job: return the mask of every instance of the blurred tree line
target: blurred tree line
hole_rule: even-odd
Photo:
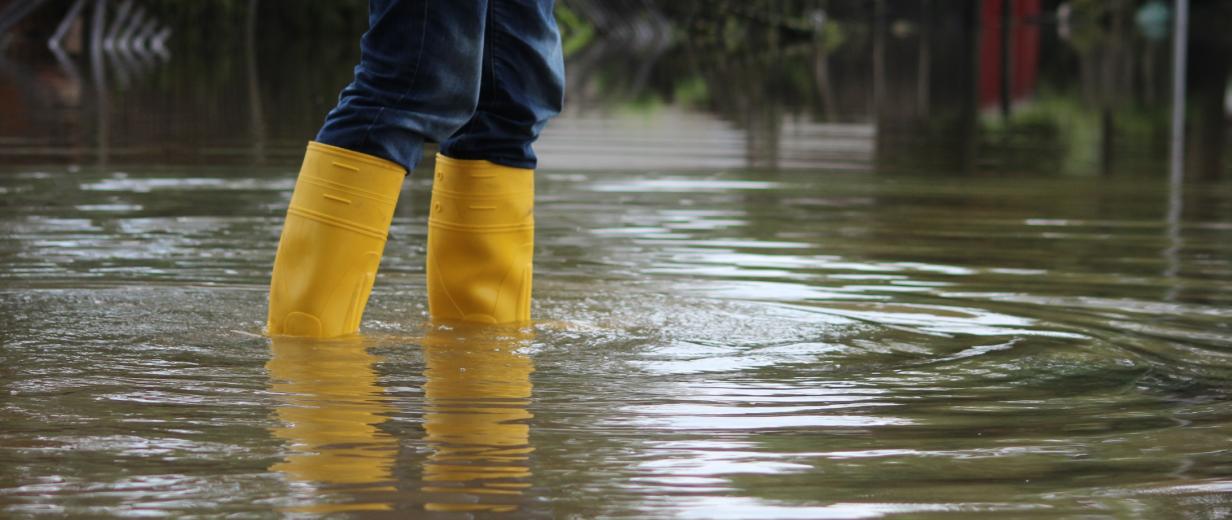
[[[1001,5],[998,0],[557,0],[557,17],[569,61],[571,106],[650,111],[671,103],[716,113],[773,148],[784,118],[807,114],[815,121],[874,123],[884,130],[880,143],[888,158],[907,157],[948,146],[962,151],[969,165],[984,146],[1014,151],[1012,137],[1027,129],[1056,140],[1056,171],[1087,171],[1090,162],[1108,162],[1113,146],[1146,150],[1162,141],[1168,119],[1164,101],[1169,87],[1170,0],[1041,0],[1040,15],[1026,22],[1040,29],[1039,81],[1027,102],[1002,116],[981,112],[976,87],[980,67],[981,32],[989,30],[980,10]],[[132,0],[133,5],[172,28],[171,60],[142,76],[149,92],[221,114],[241,99],[276,117],[266,122],[270,135],[291,135],[290,128],[313,127],[349,78],[359,52],[356,38],[367,26],[367,0]],[[1219,155],[1229,135],[1224,106],[1232,63],[1232,0],[1192,0],[1189,89],[1193,141],[1202,145],[1190,156]],[[74,0],[46,0],[8,40],[45,51],[45,41]],[[104,0],[111,18],[125,0]],[[892,128],[904,128],[902,142],[891,142]],[[1202,160],[1212,173],[1220,168],[1221,160]],[[1143,22],[1153,10],[1153,29]]]

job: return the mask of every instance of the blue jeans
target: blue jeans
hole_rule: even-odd
[[[424,142],[440,142],[443,155],[459,159],[483,159],[511,167],[535,168],[537,160],[531,147],[548,119],[559,113],[563,105],[564,67],[559,33],[553,14],[553,0],[369,0],[369,29],[361,39],[361,59],[352,82],[345,87],[315,140],[389,160],[412,170],[421,158]]]

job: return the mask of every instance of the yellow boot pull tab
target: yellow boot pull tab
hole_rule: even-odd
[[[309,145],[292,197],[275,261],[270,292],[268,330],[270,334],[319,337],[333,337],[356,333],[371,291],[405,173],[404,169],[394,163],[356,152],[314,142]]]
[[[534,184],[532,170],[508,167],[481,160],[460,160],[438,155],[430,211],[426,268],[430,315],[435,320],[501,323],[529,321],[530,311],[534,226],[533,212]]]

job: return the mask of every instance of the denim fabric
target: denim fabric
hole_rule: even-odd
[[[511,167],[535,168],[537,160],[531,147],[547,120],[560,112],[563,103],[564,67],[559,34],[553,14],[553,0],[369,0],[369,28],[361,40],[361,59],[352,82],[345,87],[315,140],[390,160],[412,170],[421,158],[424,142],[440,142],[442,154],[459,159],[483,159]]]

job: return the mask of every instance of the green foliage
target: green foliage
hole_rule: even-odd
[[[1043,139],[1052,142],[1047,146],[1061,151],[1054,157],[1035,157],[1037,161],[1054,162],[1053,167],[1065,174],[1091,173],[1098,170],[1092,166],[1098,164],[1101,143],[1100,114],[1071,95],[1061,95],[1051,92],[1044,92],[1034,101],[1014,112],[1009,121],[1005,121],[998,115],[989,114],[982,118],[981,125],[987,133],[987,139],[994,142],[1001,142],[1004,136],[1021,136],[1028,135],[1037,140]]]
[[[1097,172],[1105,137],[1104,132],[1105,113],[1097,106],[1083,101],[1077,93],[1045,89],[1030,103],[1015,110],[1007,122],[998,115],[988,114],[980,121],[990,143],[1002,142],[1005,137],[1029,138],[1036,142],[1048,142],[1047,146],[1060,152],[1052,157],[1041,157],[1035,154],[1023,158],[1025,163],[1052,163],[1052,167],[1061,173],[1071,175],[1085,175]],[[1110,109],[1107,115],[1114,141],[1130,148],[1136,153],[1144,153],[1150,144],[1160,142],[1159,129],[1167,127],[1167,111],[1159,108],[1144,108],[1133,104]]]
[[[710,94],[708,85],[704,78],[695,75],[686,77],[674,86],[673,95],[672,97],[674,102],[687,106],[703,106],[709,99]]]
[[[571,56],[591,43],[595,36],[595,31],[593,26],[564,4],[557,4],[555,12],[562,39],[563,51],[566,57]]]
[[[847,39],[847,35],[842,25],[835,20],[831,19],[825,21],[820,33],[822,48],[825,52],[832,52],[839,48]]]

